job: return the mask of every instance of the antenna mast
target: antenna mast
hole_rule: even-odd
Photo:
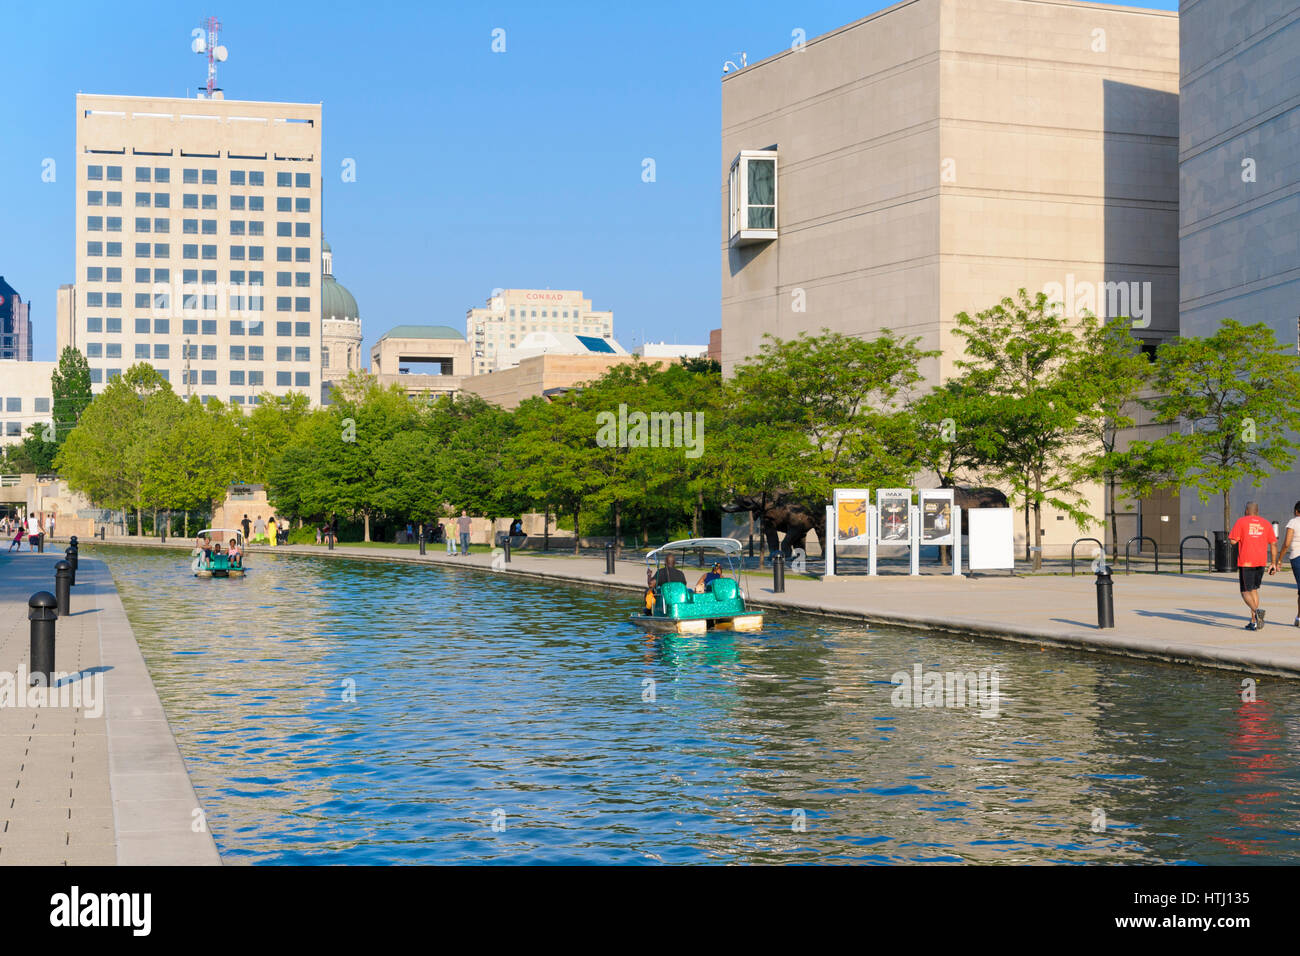
[[[216,64],[227,60],[228,50],[219,43],[220,24],[216,16],[210,16],[192,31],[191,50],[197,54],[207,54],[208,70],[206,85],[200,88],[200,98],[213,99],[221,90],[216,85]]]

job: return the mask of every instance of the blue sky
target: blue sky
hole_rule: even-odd
[[[229,98],[324,103],[324,232],[335,252],[335,274],[358,298],[368,348],[388,327],[406,323],[446,324],[463,330],[466,308],[482,304],[494,287],[583,288],[598,309],[614,309],[616,337],[629,349],[643,339],[703,343],[719,321],[720,74],[724,61],[745,50],[751,63],[788,47],[796,27],[812,38],[889,5],[876,0],[718,3],[536,3],[472,4],[247,2],[232,0],[190,11],[173,3],[55,3],[7,8],[5,50],[0,59],[0,99],[6,106],[4,146],[0,150],[0,272],[33,306],[37,359],[54,359],[54,297],[58,285],[74,280],[73,217],[74,94],[189,95],[206,79],[206,60],[189,52],[190,31],[209,13],[219,16],[230,57],[218,77]],[[343,183],[338,171],[347,157],[356,160],[357,182]],[[506,53],[492,53],[492,30],[505,29]],[[41,182],[42,161],[56,160],[56,182]],[[644,158],[655,160],[656,182],[641,181]],[[1175,0],[1135,5],[1173,10]]]

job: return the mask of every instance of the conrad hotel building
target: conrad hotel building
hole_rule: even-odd
[[[88,357],[94,392],[137,362],[148,362],[170,381],[177,394],[213,397],[239,405],[255,403],[260,393],[304,392],[318,403],[321,391],[321,106],[224,100],[78,95],[76,102],[76,282],[59,297],[58,346],[74,345]]]

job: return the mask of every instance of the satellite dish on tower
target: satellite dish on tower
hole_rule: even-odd
[[[227,48],[223,45],[218,45],[213,52],[215,59],[220,62],[224,62],[227,58],[228,54]]]
[[[202,54],[206,52],[206,41],[203,36],[195,36],[191,44],[192,51],[197,54]]]

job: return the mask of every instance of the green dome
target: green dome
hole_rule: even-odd
[[[332,275],[326,274],[322,281],[322,319],[344,319],[359,320],[359,311],[355,298],[346,288],[335,280]]]

